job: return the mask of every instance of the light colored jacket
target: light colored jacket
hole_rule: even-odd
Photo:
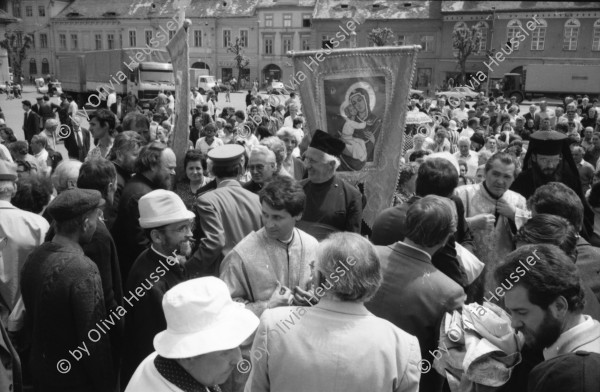
[[[157,355],[155,351],[147,357],[144,360],[138,367],[131,379],[124,392],[184,392],[184,391],[168,381],[159,373],[154,364],[154,360]]]
[[[416,338],[408,334],[387,321],[373,315],[360,303],[332,301],[324,298],[320,303],[311,308],[299,307],[282,307],[265,311],[256,334],[251,354],[252,370],[244,392],[310,392],[319,391],[336,392],[391,391],[418,392],[420,378],[419,363],[421,359],[419,344]]]

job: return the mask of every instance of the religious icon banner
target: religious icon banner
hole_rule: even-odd
[[[285,86],[299,91],[302,103],[302,111],[306,121],[306,127],[312,134],[316,129],[320,129],[345,142],[346,148],[340,157],[341,164],[336,174],[354,184],[361,184],[368,202],[363,211],[363,220],[371,227],[379,212],[391,205],[397,180],[400,158],[402,153],[406,114],[408,110],[408,101],[416,64],[416,55],[421,46],[403,46],[399,47],[380,47],[290,52],[294,66],[294,75]]]

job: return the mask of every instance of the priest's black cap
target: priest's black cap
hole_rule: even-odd
[[[105,202],[100,192],[96,190],[84,189],[77,188],[64,191],[57,196],[50,204],[47,208],[48,212],[53,219],[60,222],[70,220],[80,216],[93,209],[100,207],[105,204]]]
[[[528,150],[535,154],[548,155],[558,155],[562,152],[564,144],[566,143],[567,137],[565,134],[555,131],[537,131],[530,136],[530,140]]]
[[[334,156],[339,156],[344,150],[346,145],[343,141],[339,139],[334,137],[323,131],[317,129],[313,135],[311,142],[309,146],[310,147],[317,149],[327,154]]]

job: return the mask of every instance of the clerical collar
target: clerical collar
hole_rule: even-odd
[[[217,385],[210,387],[205,386],[192,377],[189,373],[178,364],[176,360],[162,357],[158,354],[154,360],[155,367],[162,377],[182,390],[186,392],[221,392],[221,389]]]
[[[172,255],[170,256],[165,255],[157,250],[156,249],[152,243],[151,248],[151,249],[157,254],[166,259],[171,258],[175,259],[178,263],[179,262],[177,258]]]
[[[491,198],[495,200],[499,200],[502,196],[498,197],[492,194],[488,188],[485,182],[486,181],[482,182],[484,188],[487,193]]]
[[[295,234],[293,229],[292,232],[290,239],[289,237],[289,240],[284,241],[277,239],[277,241],[287,246],[293,241]]]

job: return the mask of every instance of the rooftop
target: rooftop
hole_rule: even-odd
[[[317,0],[313,15],[313,19],[346,19],[358,16],[362,19],[374,19],[378,20],[387,19],[436,19],[440,17],[439,12],[440,1],[431,0],[419,1],[395,0],[376,0],[372,1],[364,0]]]
[[[494,6],[496,11],[540,11],[569,10],[573,11],[584,10],[600,10],[600,2],[596,1],[558,2],[552,1],[442,1],[442,13],[467,12],[489,12]]]
[[[61,19],[83,19],[112,17],[116,19],[138,19],[164,17],[170,17],[175,14],[174,4],[182,2],[181,0],[105,0],[101,1],[95,0],[75,0],[54,18]],[[186,17],[206,18],[219,17],[246,17],[254,15],[256,6],[259,0],[192,0],[190,5],[186,7]]]

